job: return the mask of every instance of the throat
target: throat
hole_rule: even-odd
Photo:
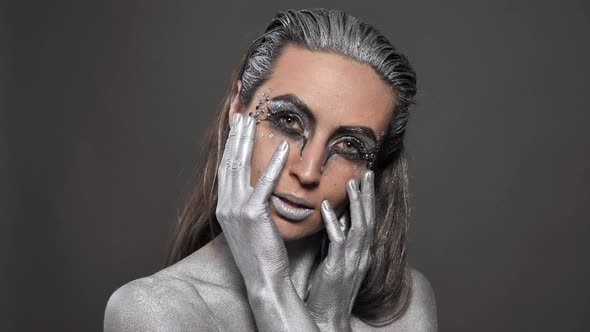
[[[325,231],[321,231],[313,235],[300,239],[292,241],[285,241],[285,244],[289,258],[290,272],[291,279],[296,290],[300,298],[304,299],[307,291],[307,287],[317,266],[321,249],[322,241],[325,235]]]

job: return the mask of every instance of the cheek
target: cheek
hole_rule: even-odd
[[[349,162],[342,157],[334,155],[327,164],[322,176],[322,179],[324,187],[325,199],[329,200],[336,214],[340,215],[348,205],[349,201],[346,189],[346,183],[348,180],[353,178],[360,182],[360,175],[362,170],[366,169],[365,167],[361,167],[354,169]]]
[[[279,136],[262,123],[257,125],[252,154],[251,159],[251,186],[254,187],[263,172],[271,159],[274,152],[277,148],[283,138]]]
[[[336,214],[340,215],[348,205],[348,195],[346,189],[346,183],[349,179],[353,178],[360,182],[360,175],[362,171],[366,169],[363,163],[358,163],[359,167],[352,167],[355,165],[339,155],[333,155],[327,163],[321,175],[320,187],[321,196],[329,201]],[[293,139],[273,128],[267,122],[263,122],[257,125],[254,145],[251,160],[251,186],[254,187],[257,183],[262,173],[267,166],[274,152],[282,140],[288,140],[290,147],[290,154],[297,154],[290,158],[298,158],[302,143]]]

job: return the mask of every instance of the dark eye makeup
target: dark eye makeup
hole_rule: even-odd
[[[276,129],[284,133],[294,139],[303,141],[301,154],[309,136],[309,133],[313,131],[315,124],[315,118],[303,101],[293,94],[288,94],[275,97],[266,104],[266,116],[263,121],[268,121]],[[349,160],[354,161],[362,159],[371,162],[375,155],[377,146],[377,141],[375,136],[371,129],[366,127],[351,127],[347,126],[338,128],[329,141],[328,155],[337,154]]]
[[[266,119],[278,129],[282,131],[290,136],[294,138],[298,138],[302,137],[305,133],[305,126],[304,122],[299,115],[293,112],[286,110],[271,110],[269,105],[269,114]]]
[[[338,138],[334,143],[330,145],[331,149],[334,149],[338,154],[343,156],[348,159],[352,160],[356,160],[361,159],[363,154],[367,152],[366,145],[359,140],[353,137]]]

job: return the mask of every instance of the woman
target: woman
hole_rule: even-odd
[[[374,28],[342,12],[319,9],[278,13],[260,37],[254,41],[234,76],[231,89],[204,146],[212,152],[201,166],[196,190],[181,216],[169,257],[168,267],[151,276],[133,281],[120,288],[111,296],[105,312],[105,331],[185,330],[220,330],[367,331],[372,330],[419,331],[436,330],[434,295],[426,277],[407,267],[405,248],[408,211],[407,169],[403,141],[409,112],[416,90],[415,74],[407,60]]]

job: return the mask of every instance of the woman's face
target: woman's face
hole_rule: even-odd
[[[376,151],[392,114],[394,99],[391,89],[370,66],[358,63],[336,54],[309,50],[293,45],[287,45],[275,63],[271,77],[257,91],[250,104],[240,112],[247,116],[263,109],[256,118],[261,120],[257,125],[251,164],[251,186],[255,186],[281,140],[289,141],[289,154],[269,202],[271,215],[283,239],[288,241],[302,238],[316,233],[324,228],[320,208],[322,200],[328,200],[337,215],[341,215],[349,204],[345,187],[347,180],[354,178],[360,181],[360,173],[367,168],[368,162],[361,157]],[[306,201],[307,209],[286,200],[287,194]],[[230,107],[230,124],[234,113],[240,111],[237,102]]]

